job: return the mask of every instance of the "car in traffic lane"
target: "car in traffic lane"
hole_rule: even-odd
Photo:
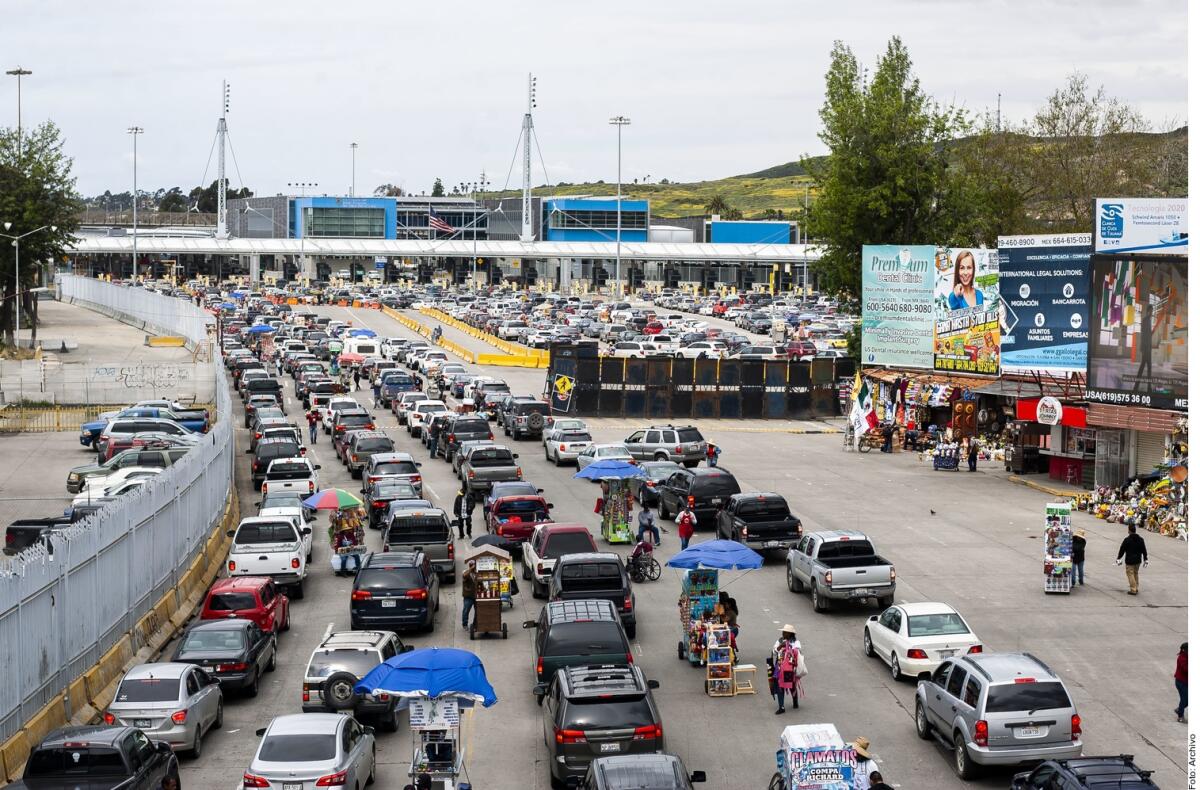
[[[213,729],[220,729],[223,718],[223,697],[218,679],[191,663],[139,663],[127,671],[119,683],[112,702],[106,708],[101,717],[106,725],[136,727],[154,740],[169,743],[174,751],[187,750],[193,758],[199,758],[202,753],[204,735]]]
[[[959,613],[952,606],[937,602],[896,604],[869,618],[864,628],[864,653],[869,657],[878,656],[888,663],[893,679],[898,681],[905,677],[926,677],[945,659],[955,656],[983,653],[983,645]]]
[[[172,661],[197,665],[219,680],[223,692],[241,692],[250,697],[258,696],[262,675],[276,668],[277,634],[264,631],[253,621],[242,619],[223,619],[196,622],[187,628],[172,655]]]
[[[275,716],[266,727],[255,732],[261,739],[242,780],[244,788],[281,788],[285,790],[308,790],[312,788],[332,787],[358,790],[375,782],[376,748],[374,729],[360,724],[353,717],[330,713],[304,713]]]

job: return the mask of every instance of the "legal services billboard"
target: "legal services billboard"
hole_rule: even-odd
[[[1088,297],[1090,287],[1092,235],[1084,233],[1000,237],[998,241],[1002,332],[1001,351],[1002,369],[1006,372],[1037,370],[1054,371],[1085,371],[1087,367],[1087,349],[1089,322]]]

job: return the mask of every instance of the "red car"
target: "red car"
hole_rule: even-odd
[[[805,356],[815,356],[817,352],[817,348],[813,342],[809,340],[792,340],[787,345],[787,354],[789,360],[795,360]]]
[[[519,495],[499,498],[492,502],[485,512],[485,520],[487,531],[506,539],[505,547],[512,551],[517,549],[521,543],[528,541],[536,525],[552,521],[549,512],[553,507],[543,497],[535,495]]]
[[[659,321],[654,320],[647,322],[643,330],[643,334],[648,335],[657,335],[664,331],[664,325]]]
[[[200,620],[208,620],[232,618],[248,619],[254,622],[264,631],[270,633],[286,631],[290,628],[289,598],[278,590],[274,581],[268,577],[244,576],[218,579],[208,591],[200,613]]]

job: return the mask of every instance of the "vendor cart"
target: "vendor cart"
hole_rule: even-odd
[[[955,443],[940,443],[932,450],[933,466],[934,470],[947,470],[958,471],[959,467],[961,454],[959,445]]]
[[[432,787],[441,790],[456,790],[458,777],[462,773],[464,756],[461,746],[461,723],[459,698],[452,696],[445,696],[435,699],[425,697],[409,700],[409,727],[411,732],[413,756],[409,776],[415,781],[418,776],[426,775],[430,777]]]
[[[1070,594],[1072,586],[1073,558],[1073,535],[1071,523],[1071,515],[1072,509],[1070,503],[1048,503],[1045,509],[1044,542],[1044,593]]]
[[[732,629],[726,628],[718,614],[718,570],[754,570],[762,567],[763,558],[751,549],[737,542],[717,539],[695,545],[678,553],[667,562],[667,566],[683,570],[682,591],[678,602],[683,638],[677,645],[678,659],[688,660],[696,667],[707,661],[709,647],[729,648],[722,654],[718,663],[733,663],[733,643]],[[723,684],[708,685],[706,672],[706,692],[714,688],[723,692]],[[714,627],[722,630],[723,636],[713,635],[710,640],[710,632]],[[712,680],[724,680],[723,676],[712,676]]]
[[[683,589],[679,601],[683,638],[677,645],[678,658],[687,660],[694,666],[698,666],[702,663],[707,643],[707,623],[714,617],[718,600],[718,570],[702,568],[688,571],[683,575]]]
[[[606,459],[587,465],[574,477],[601,482],[601,494],[595,511],[601,515],[601,535],[608,544],[623,543],[632,543],[634,539],[632,520],[635,500],[633,490],[636,481],[644,479],[646,475],[642,468],[630,462],[611,459]]]
[[[510,609],[514,607],[513,596],[517,590],[514,579],[513,557],[508,551],[489,544],[472,551],[465,556],[466,561],[474,560],[478,563],[479,559],[485,557],[495,561],[498,566],[500,577],[500,599],[502,604],[506,604]]]
[[[503,623],[501,615],[502,591],[502,575],[500,567],[500,559],[489,552],[476,557],[476,595],[474,607],[474,618],[469,627],[469,639],[474,640],[477,633],[500,633],[505,640],[508,635],[507,624]]]
[[[854,790],[855,750],[842,738],[833,724],[803,724],[786,727],[781,735],[780,746],[776,753],[776,772],[770,781],[769,790]]]

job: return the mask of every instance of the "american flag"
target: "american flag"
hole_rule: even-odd
[[[444,233],[454,233],[455,229],[432,210],[429,213],[428,226],[432,229]]]

